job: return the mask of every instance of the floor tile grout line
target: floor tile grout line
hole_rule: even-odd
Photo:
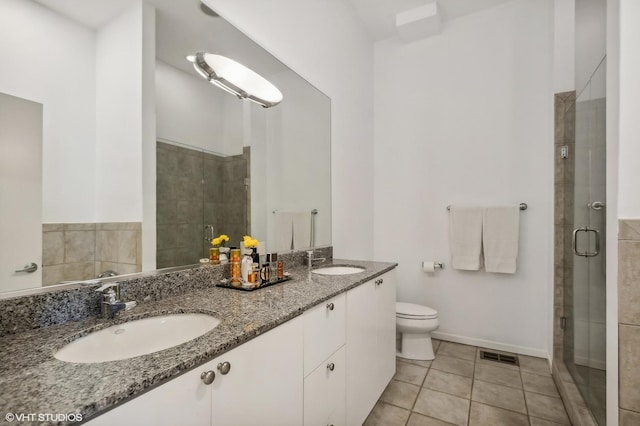
[[[507,387],[511,389],[520,390],[524,391],[524,389],[523,387],[519,388],[515,387],[514,386],[501,383],[491,382],[482,378],[478,378],[477,380],[484,383],[487,383],[495,385]]]
[[[469,406],[467,418],[467,425],[469,425],[471,417],[471,409],[473,400],[472,399],[473,395],[473,391],[475,383],[475,371],[478,352],[478,347],[476,347],[476,355],[474,358],[474,364],[473,371],[471,379],[471,388],[469,398]]]
[[[428,367],[424,377],[422,381],[422,385],[420,385],[418,392],[415,399],[414,400],[408,417],[406,423],[405,421],[405,426],[408,426],[408,422],[410,421],[411,417],[414,412],[414,409],[421,392],[423,388],[424,381],[425,381],[430,369],[430,367]]]
[[[527,401],[525,388],[524,381],[522,376],[522,372],[523,373],[521,369],[519,369],[519,373],[520,381],[522,386],[523,396],[527,421],[531,426],[531,423],[529,409]]]

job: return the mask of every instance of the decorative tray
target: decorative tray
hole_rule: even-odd
[[[227,288],[236,290],[245,291],[249,292],[257,290],[270,286],[288,281],[293,278],[289,275],[285,275],[283,278],[264,284],[254,288],[245,287],[239,286],[241,287],[235,287],[231,284],[229,280],[227,280],[217,283],[216,286],[217,287]]]

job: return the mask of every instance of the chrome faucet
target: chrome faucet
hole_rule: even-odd
[[[314,262],[317,261],[321,263],[325,262],[327,258],[321,257],[315,258],[313,257],[314,253],[314,250],[308,250],[307,253],[307,260],[308,270],[311,271]]]
[[[101,309],[103,318],[108,319],[113,319],[118,312],[122,310],[129,310],[136,306],[136,301],[126,302],[120,302],[120,289],[118,281],[104,284],[95,290],[96,291],[102,293]]]
[[[115,276],[116,276],[119,274],[115,271],[111,270],[107,270],[105,271],[104,271],[97,276],[98,279],[103,278],[107,278]]]

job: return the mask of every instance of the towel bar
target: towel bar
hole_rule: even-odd
[[[529,206],[525,203],[520,203],[519,208],[521,210],[526,210],[528,207]],[[449,205],[446,207],[448,211],[449,210],[451,209],[451,205]]]

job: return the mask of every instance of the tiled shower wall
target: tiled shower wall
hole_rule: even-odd
[[[213,225],[214,235],[227,234],[230,238],[229,246],[238,245],[244,235],[250,232],[249,219],[250,194],[249,185],[250,151],[246,146],[242,155],[224,157],[201,151],[158,141],[157,146],[157,268],[161,268],[198,263],[199,258],[208,257],[209,242],[205,240],[205,225]]]
[[[618,246],[618,270],[619,354],[619,400],[620,412],[619,422],[621,426],[640,425],[640,282],[640,219],[620,219],[619,223]]]
[[[77,223],[43,224],[43,256],[42,275],[43,285],[52,285],[63,281],[92,279],[104,271],[112,270],[119,275],[141,272],[142,247],[141,240],[141,222],[133,223]]]

